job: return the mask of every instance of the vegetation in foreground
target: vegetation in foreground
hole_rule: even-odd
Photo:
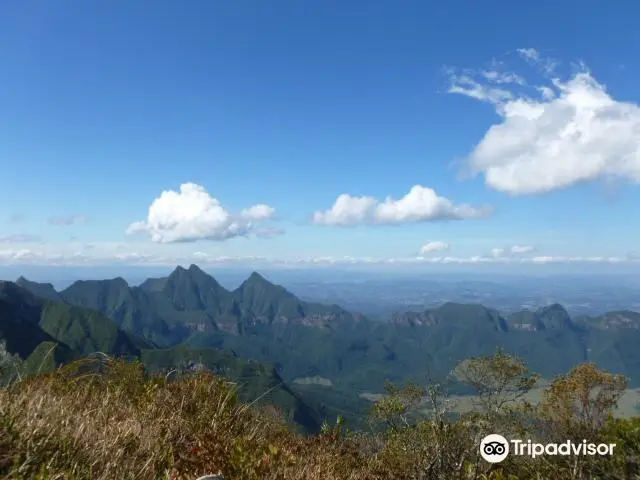
[[[624,377],[601,371],[591,364],[581,365],[548,385],[539,404],[534,406],[522,399],[537,379],[521,360],[499,351],[494,356],[473,358],[460,364],[455,374],[477,390],[477,412],[451,420],[446,399],[437,385],[388,387],[389,395],[373,406],[370,432],[350,432],[340,419],[333,425],[325,424],[319,435],[307,436],[292,431],[274,408],[240,402],[232,385],[223,378],[204,372],[172,379],[147,373],[141,363],[101,358],[78,361],[50,373],[31,377],[0,390],[0,476],[9,479],[192,479],[207,473],[221,473],[225,479],[495,479],[571,479],[640,478],[637,468],[640,455],[640,418],[614,420],[612,412],[627,383]],[[479,441],[489,433],[544,442],[583,441],[617,443],[613,457],[508,457],[503,463],[490,465],[479,456]],[[420,404],[423,409],[425,397],[430,403],[431,418],[413,421],[413,408]]]

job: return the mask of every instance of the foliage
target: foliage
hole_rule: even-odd
[[[583,431],[565,430],[584,424],[591,425],[594,440],[617,444],[616,456],[577,461],[575,457],[509,457],[500,464],[490,465],[479,457],[479,440],[496,426],[486,422],[486,411],[476,416],[445,422],[447,405],[442,389],[435,385],[387,386],[388,395],[373,408],[372,417],[388,426],[383,431],[350,431],[343,418],[328,422],[316,436],[301,435],[290,429],[274,409],[241,402],[237,389],[224,378],[205,372],[178,375],[150,374],[140,361],[128,362],[98,354],[49,373],[31,377],[0,390],[0,477],[10,479],[193,479],[208,473],[222,474],[225,480],[248,479],[407,479],[458,479],[479,480],[633,478],[640,451],[640,420],[616,420],[609,416],[623,382],[616,376],[586,364],[557,379],[546,390],[540,409],[531,407],[521,426],[530,437],[542,434],[549,425],[565,435]],[[472,360],[492,367],[485,371],[489,379],[507,366],[522,365],[521,360],[500,353]],[[581,399],[590,390],[588,409],[564,408],[569,399]],[[429,419],[413,417],[411,412],[425,404],[435,406]],[[500,414],[514,408],[501,403],[493,413]]]
[[[538,407],[542,417],[557,426],[559,435],[576,435],[583,438],[593,438],[611,418],[612,412],[627,387],[627,379],[620,375],[615,375],[599,370],[593,363],[585,363],[576,367],[567,375],[556,378],[545,391],[542,399]]]
[[[409,426],[409,416],[420,403],[426,394],[426,390],[414,384],[409,384],[402,388],[396,386],[390,383],[386,383],[385,388],[387,396],[374,404],[372,411],[372,419],[384,422],[387,428],[392,432],[396,432],[405,427]]]
[[[194,265],[131,289],[123,279],[77,283],[60,294],[63,304],[49,287],[24,281],[22,286],[40,292],[39,297],[9,282],[0,282],[0,369],[10,385],[0,391],[0,475],[10,479],[53,478],[86,479],[192,479],[203,473],[220,472],[227,479],[404,479],[633,478],[638,468],[640,429],[637,419],[615,420],[611,415],[628,381],[626,377],[602,370],[592,363],[577,365],[588,351],[618,372],[640,372],[636,329],[608,328],[624,314],[576,322],[557,304],[534,312],[521,312],[506,319],[480,305],[447,304],[411,318],[413,323],[374,324],[337,307],[306,303],[255,273],[234,292],[227,291]],[[570,440],[615,443],[619,448],[613,457],[509,457],[497,466],[482,461],[478,447],[482,437],[497,430],[506,435],[548,441]],[[454,369],[457,392],[476,392],[478,401],[475,412],[455,417],[440,382]],[[381,399],[372,406],[370,430],[352,430],[364,404],[355,392],[375,392],[383,378],[390,380]],[[538,406],[523,400],[539,378],[528,369],[556,377],[545,389]],[[303,376],[324,376],[332,380],[332,388],[298,385],[291,389],[286,382]],[[156,343],[173,344],[186,339],[185,345],[157,349]],[[433,375],[426,385],[417,382],[427,372]],[[303,426],[303,435],[291,425]]]
[[[492,356],[474,357],[461,361],[454,370],[455,376],[462,382],[472,387],[475,392],[476,411],[482,413],[485,420],[506,431],[512,429],[510,414],[519,407],[520,402],[539,380],[539,375],[529,372],[528,367],[522,359],[507,354],[500,348]]]
[[[276,405],[282,412],[285,419],[306,432],[313,432],[319,430],[320,420],[317,414],[286,385],[273,366],[240,358],[227,351],[215,349],[188,349],[183,346],[169,349],[147,349],[142,351],[141,361],[150,372],[158,372],[173,377],[191,373],[195,371],[207,371],[231,380],[235,386],[240,400],[248,402],[254,402],[261,405]]]

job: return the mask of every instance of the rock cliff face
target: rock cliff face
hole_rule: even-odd
[[[611,312],[600,317],[601,326],[606,329],[625,328],[637,330],[640,330],[640,316],[637,312],[625,311],[621,311],[619,312]]]
[[[438,324],[438,320],[433,313],[429,311],[423,312],[405,312],[393,314],[391,322],[396,325],[403,326],[429,326]]]
[[[449,327],[454,326],[463,328],[470,327],[477,327],[503,331],[509,330],[506,320],[495,310],[476,304],[466,304],[446,303],[439,307],[421,312],[409,312],[397,313],[392,316],[391,323],[395,325],[416,327],[423,326],[431,327],[440,325],[444,327]]]

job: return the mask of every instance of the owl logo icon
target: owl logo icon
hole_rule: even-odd
[[[509,443],[503,436],[496,434],[492,434],[483,438],[480,445],[480,454],[487,462],[494,463],[498,463],[504,460],[507,456],[509,452]]]

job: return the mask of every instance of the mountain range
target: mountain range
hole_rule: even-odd
[[[631,386],[640,386],[640,314],[628,311],[611,312],[599,317],[571,317],[559,303],[533,311],[527,310],[507,315],[481,305],[449,303],[421,312],[398,312],[382,323],[337,306],[301,301],[295,295],[254,272],[236,290],[229,291],[195,264],[187,268],[177,267],[168,277],[148,279],[138,286],[130,286],[123,278],[78,281],[58,292],[49,284],[32,282],[22,277],[13,284],[4,282],[5,297],[21,298],[25,309],[36,308],[22,321],[16,310],[0,310],[5,333],[19,328],[26,333],[6,344],[24,359],[42,342],[60,342],[61,357],[101,350],[145,359],[147,363],[166,368],[181,362],[206,358],[210,368],[235,362],[269,366],[257,376],[272,376],[272,385],[281,382],[293,416],[304,417],[310,427],[322,417],[341,413],[356,418],[369,407],[365,394],[380,393],[385,382],[444,380],[457,362],[470,356],[492,354],[498,346],[525,359],[532,370],[547,378],[564,373],[580,362],[593,361],[602,368],[629,376]],[[461,385],[452,384],[452,393],[468,393]],[[243,368],[231,368],[237,375]]]
[[[233,352],[211,348],[189,349],[185,347],[161,348],[145,338],[120,327],[117,323],[96,310],[67,304],[52,290],[21,278],[19,282],[0,281],[0,357],[10,356],[19,359],[19,365],[0,364],[0,379],[4,384],[13,376],[12,366],[21,375],[26,375],[49,372],[58,366],[100,352],[116,357],[141,361],[149,372],[180,373],[205,369],[224,376],[236,382],[239,386],[238,392],[242,400],[274,404],[281,408],[288,419],[305,431],[316,431],[320,425],[319,415],[290,390],[272,365],[239,358]]]

